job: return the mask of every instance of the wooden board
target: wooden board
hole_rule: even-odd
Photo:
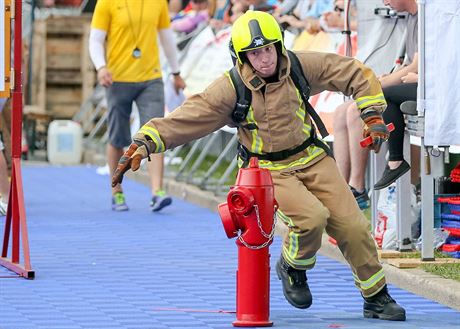
[[[47,107],[51,104],[80,104],[82,100],[82,91],[80,87],[52,86],[48,86],[46,91],[47,103]]]
[[[50,17],[47,21],[47,28],[49,34],[67,35],[72,34],[80,34],[80,35],[84,33],[84,26],[90,22],[92,16],[83,15],[79,16],[70,16]]]
[[[405,252],[403,253],[399,251],[393,250],[380,250],[379,248],[378,253],[380,259],[398,258],[402,258],[402,255],[415,254],[415,252]]]
[[[48,69],[46,74],[47,78],[47,85],[53,84],[60,85],[81,85],[83,81],[82,78],[82,73],[79,69],[75,70],[66,70]]]
[[[81,70],[81,56],[87,54],[82,54],[81,49],[82,45],[82,41],[81,37],[77,38],[73,37],[67,38],[58,38],[48,35],[46,41],[47,65],[47,69],[60,69]]]
[[[439,258],[433,261],[423,261],[419,258],[395,258],[393,259],[388,259],[384,262],[396,267],[401,268],[415,268],[421,266],[419,265],[428,264],[447,264],[460,263],[460,259],[450,258]]]
[[[55,119],[71,119],[80,109],[80,104],[72,104],[68,103],[70,104],[50,104],[47,109],[47,112]]]
[[[32,56],[31,81],[30,80],[31,98],[30,100],[31,104],[36,105],[42,108],[45,108],[46,98],[45,92],[46,88],[46,47],[44,46],[46,41],[46,21],[42,20],[38,20],[34,22],[34,28],[32,46],[33,51]]]

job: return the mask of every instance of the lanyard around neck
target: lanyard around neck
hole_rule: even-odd
[[[140,10],[140,15],[139,13],[140,18],[138,26],[138,31],[137,35],[135,34],[133,21],[132,19],[127,0],[125,0],[125,3],[127,10],[130,26],[130,30],[131,30],[133,36],[133,40],[135,44],[134,46],[136,50],[138,46],[138,41],[141,31],[143,14],[144,2],[144,0],[142,0]]]

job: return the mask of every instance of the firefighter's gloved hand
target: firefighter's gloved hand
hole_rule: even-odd
[[[133,138],[133,142],[128,149],[119,160],[117,167],[112,177],[112,187],[114,187],[118,184],[122,182],[124,174],[130,169],[134,171],[138,170],[141,162],[144,158],[148,158],[151,153],[156,149],[155,143],[151,140],[146,138],[146,136],[140,133],[136,133]]]
[[[388,140],[389,136],[389,131],[383,120],[381,113],[374,109],[370,108],[364,110],[361,114],[361,118],[364,122],[365,126],[364,127],[363,137],[368,137],[369,135],[372,139],[372,144],[368,147],[374,150],[377,154],[380,150],[381,146],[384,142]]]

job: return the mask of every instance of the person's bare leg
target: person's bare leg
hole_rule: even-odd
[[[152,160],[147,165],[151,182],[151,186],[153,198],[152,197],[151,208],[152,212],[157,212],[168,206],[172,204],[172,198],[166,194],[166,193],[163,189],[163,180],[164,158],[164,154],[162,153],[160,154],[152,154],[151,156]]]
[[[369,151],[367,148],[362,148],[359,143],[363,136],[363,124],[359,112],[355,103],[353,102],[346,111],[347,117],[348,136],[350,156],[350,172],[349,185],[353,187],[358,191],[363,191],[365,187],[365,177]]]
[[[10,184],[8,178],[8,169],[5,157],[2,150],[1,152],[0,150],[0,193],[4,202],[8,204],[9,196],[9,192]]]
[[[151,185],[152,195],[155,195],[159,191],[163,191],[163,180],[164,160],[164,156],[163,152],[158,154],[150,154],[151,160],[152,161],[148,161],[147,164],[150,180]]]
[[[333,130],[334,139],[333,148],[334,155],[339,171],[348,183],[350,176],[350,160],[349,149],[348,130],[346,116],[347,118],[347,109],[350,105],[352,101],[347,101],[336,108],[334,113]]]
[[[121,148],[117,148],[112,145],[108,142],[106,149],[106,155],[109,168],[110,172],[110,180],[113,175],[115,171],[118,164],[118,162],[123,154],[123,149]],[[117,184],[116,186],[112,188],[112,194],[114,194],[118,192],[122,192],[122,189],[121,184]]]
[[[403,161],[388,161],[388,164],[389,168],[393,170],[397,168],[401,165]]]

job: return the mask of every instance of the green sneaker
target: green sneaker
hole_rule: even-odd
[[[166,192],[162,190],[155,193],[151,200],[150,206],[152,211],[154,212],[158,212],[159,211],[165,207],[169,206],[172,202],[172,198],[166,194]]]
[[[125,211],[129,210],[129,209],[125,201],[125,197],[123,192],[118,192],[114,194],[112,198],[112,210],[115,211]]]

